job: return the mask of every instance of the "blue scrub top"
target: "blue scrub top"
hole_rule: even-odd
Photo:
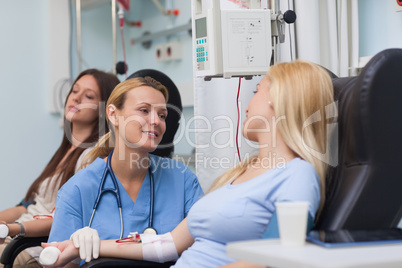
[[[275,212],[275,202],[282,201],[309,201],[309,213],[313,220],[320,202],[320,185],[319,178],[313,166],[300,158],[296,158],[282,165],[278,166],[248,181],[236,185],[228,184],[208,194],[193,206],[187,218],[188,229],[195,241],[191,247],[182,253],[174,267],[181,268],[188,268],[218,267],[237,261],[226,256],[226,244],[230,242],[258,239],[262,238],[265,230]]]
[[[154,202],[153,227],[161,234],[172,231],[187,215],[191,207],[203,194],[197,178],[183,163],[171,159],[150,155],[154,179]],[[68,240],[73,232],[88,225],[98,193],[101,180],[107,163],[99,157],[90,165],[73,176],[58,192],[55,214],[49,238],[49,242]],[[142,184],[135,203],[133,201],[117,178],[118,186],[120,190],[124,228],[123,237],[127,237],[131,231],[142,233],[144,229],[148,227],[150,207],[150,180],[148,172]],[[111,193],[104,193],[102,197],[94,216],[91,227],[97,230],[101,239],[118,239],[120,235],[120,216],[115,195]],[[112,180],[108,173],[104,188],[114,188]]]

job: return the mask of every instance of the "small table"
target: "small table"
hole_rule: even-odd
[[[299,247],[295,246],[281,246],[279,239],[263,239],[259,240],[253,240],[242,242],[227,243],[227,255],[233,258],[266,266],[278,268],[380,268],[402,268],[402,244],[388,244],[371,246],[355,246],[347,247],[327,248],[308,242],[303,246]]]

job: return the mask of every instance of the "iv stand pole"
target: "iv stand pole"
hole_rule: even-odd
[[[112,24],[112,32],[113,50],[113,72],[116,76],[116,72],[117,54],[117,46],[116,23],[116,0],[111,0]]]

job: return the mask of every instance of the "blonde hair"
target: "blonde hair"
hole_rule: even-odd
[[[309,121],[310,116],[317,112],[321,112],[321,118],[325,118],[322,113],[324,112],[326,106],[334,102],[333,95],[333,87],[331,78],[325,69],[315,64],[297,59],[296,61],[287,63],[280,63],[270,68],[266,76],[270,79],[270,95],[276,117],[286,116],[286,120],[278,120],[277,128],[287,146],[297,155],[311,164],[315,169],[319,177],[320,183],[320,192],[321,198],[318,212],[320,212],[323,206],[325,199],[325,180],[328,164],[322,160],[315,157],[311,152],[311,148],[316,151],[325,153],[327,138],[327,129],[325,120],[320,120],[311,124],[306,127],[302,124]],[[210,192],[226,184],[246,171],[247,167],[258,158],[255,156],[239,164],[219,177],[208,192]]]
[[[144,77],[138,77],[126,80],[120,83],[116,86],[108,99],[106,106],[107,107],[112,104],[119,110],[123,108],[126,98],[126,93],[136,88],[143,86],[149,86],[162,93],[165,99],[166,104],[168,100],[168,91],[166,87],[159,82],[152,78],[148,76]],[[114,147],[115,139],[113,126],[111,126],[109,120],[108,121],[109,129],[111,130],[102,137],[101,137],[95,146],[84,158],[82,162],[81,169],[84,168],[94,161],[98,157],[107,157]]]

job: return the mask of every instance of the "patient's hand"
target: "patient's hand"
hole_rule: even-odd
[[[66,241],[55,243],[42,243],[42,247],[45,248],[50,246],[57,247],[61,252],[55,264],[51,266],[44,266],[47,267],[58,267],[63,266],[78,258],[79,256],[79,252],[77,248],[76,248],[71,240],[66,240]]]

